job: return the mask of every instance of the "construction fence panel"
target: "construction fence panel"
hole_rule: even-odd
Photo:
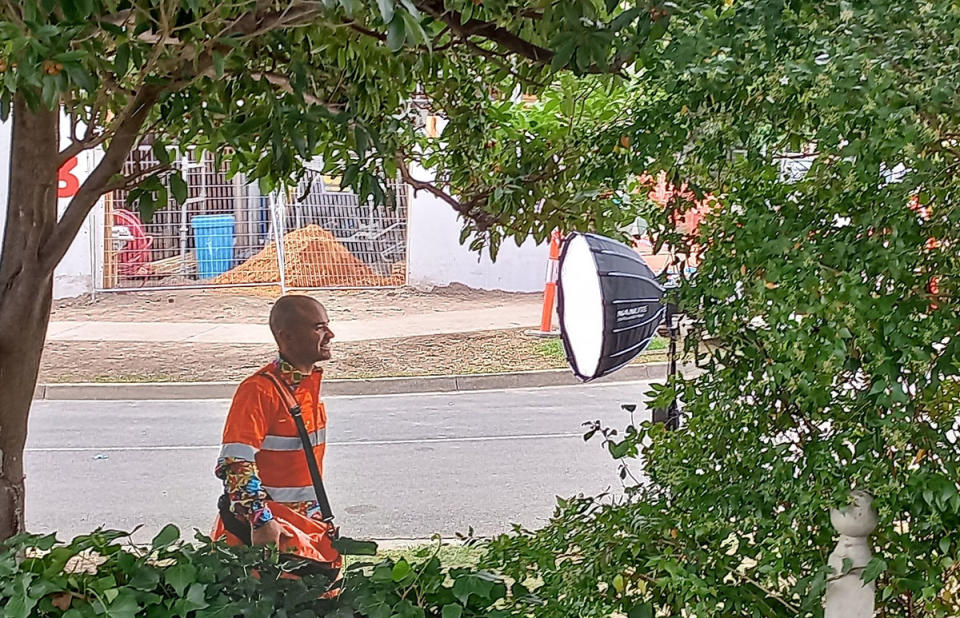
[[[310,171],[295,191],[262,195],[257,185],[238,175],[228,180],[224,169],[217,169],[209,153],[199,162],[188,156],[176,160],[188,185],[188,199],[180,206],[170,197],[168,205],[157,209],[149,220],[144,220],[127,202],[127,192],[116,192],[105,197],[103,245],[99,291],[238,286],[275,286],[281,290],[294,288],[399,286],[405,284],[407,188],[398,182],[391,189],[397,207],[391,208],[360,204],[355,194],[339,191],[335,181]],[[148,146],[133,153],[125,164],[126,175],[157,164]]]
[[[297,187],[284,195],[280,201],[284,228],[287,232],[283,238],[282,254],[285,266],[285,286],[292,289],[395,287],[406,284],[408,187],[400,181],[387,182],[387,204],[376,204],[371,201],[361,202],[356,194],[340,190],[337,179],[309,170]]]

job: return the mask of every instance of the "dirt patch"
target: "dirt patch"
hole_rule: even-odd
[[[397,273],[389,277],[379,276],[369,267],[357,258],[329,232],[316,225],[310,225],[304,228],[293,231],[284,236],[285,280],[290,287],[324,287],[333,286],[394,287],[404,284],[402,265],[398,265]],[[279,282],[280,276],[276,244],[271,244],[243,263],[213,279],[212,284],[236,284],[256,282]]]
[[[135,322],[189,321],[251,323],[265,323],[271,306],[279,295],[279,288],[257,288],[228,288],[204,290],[173,290],[158,292],[122,292],[100,293],[93,300],[89,296],[57,301],[52,312],[51,321],[112,321]],[[388,290],[323,290],[303,293],[316,298],[324,304],[333,320],[377,318],[416,313],[500,307],[507,311],[537,302],[541,295],[474,290],[458,284],[428,292],[407,288]]]
[[[326,375],[331,378],[350,378],[485,373],[561,368],[567,366],[556,340],[541,340],[524,335],[520,329],[448,335],[440,335],[335,344],[335,358],[326,364]],[[275,349],[269,345],[168,343],[49,342],[45,347],[39,382],[235,381],[245,378],[274,357]],[[656,351],[638,357],[637,362],[658,362],[666,359],[662,352]]]

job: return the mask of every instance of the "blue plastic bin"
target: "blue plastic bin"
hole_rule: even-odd
[[[191,223],[194,232],[198,273],[199,279],[210,279],[229,270],[233,265],[233,255],[235,228],[235,218],[231,215],[200,215],[192,218]]]

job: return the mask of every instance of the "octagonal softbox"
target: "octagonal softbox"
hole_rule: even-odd
[[[648,346],[667,310],[662,302],[664,289],[656,280],[656,276],[639,254],[623,243],[599,235],[574,233],[565,239],[560,259],[558,282],[558,311],[563,344],[568,362],[579,379],[587,381],[609,374],[623,367]]]

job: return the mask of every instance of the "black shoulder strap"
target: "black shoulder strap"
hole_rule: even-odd
[[[332,524],[334,517],[323,484],[319,468],[312,445],[303,420],[301,408],[290,389],[280,381],[279,377],[268,369],[259,373],[273,383],[294,421],[299,435],[319,507],[324,521]]]

